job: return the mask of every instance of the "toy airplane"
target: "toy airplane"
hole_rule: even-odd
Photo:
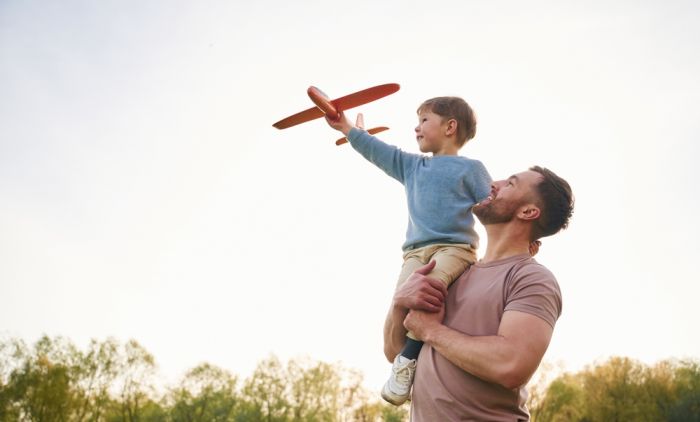
[[[312,120],[327,116],[332,120],[338,119],[341,111],[356,107],[379,99],[394,93],[399,90],[400,85],[393,83],[373,87],[360,91],[332,100],[327,95],[317,88],[312,86],[308,88],[307,93],[316,106],[293,115],[274,123],[273,126],[279,129],[284,129]],[[377,133],[389,129],[386,127],[378,127],[367,130],[371,134]],[[342,138],[336,141],[336,145],[341,145],[347,142],[347,138]]]

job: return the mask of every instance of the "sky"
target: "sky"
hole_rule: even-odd
[[[545,360],[573,371],[611,356],[628,356],[649,364],[668,358],[699,358],[700,278],[692,263],[698,256],[700,201],[691,166],[700,156],[700,53],[700,5],[693,1],[510,1],[438,0],[433,2],[360,0],[342,5],[318,1],[76,1],[3,0],[0,4],[0,336],[35,341],[43,334],[66,337],[82,347],[92,339],[136,340],[153,354],[165,379],[173,380],[203,361],[247,377],[259,362],[273,354],[283,360],[305,357],[363,371],[367,387],[378,390],[391,369],[382,354],[382,326],[400,268],[407,218],[403,188],[346,146],[333,145],[339,135],[320,120],[280,131],[271,124],[311,105],[305,91],[311,84],[336,97],[379,84],[400,83],[400,91],[347,113],[363,112],[367,126],[389,125],[380,138],[409,152],[418,152],[414,135],[417,105],[440,94],[462,96],[475,108],[479,123],[477,134],[459,153],[483,162],[497,180],[539,164],[552,169],[571,183],[577,206],[569,229],[545,240],[536,259],[554,272],[562,289],[564,306]]]

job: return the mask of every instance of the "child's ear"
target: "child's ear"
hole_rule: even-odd
[[[454,135],[457,131],[458,123],[455,119],[449,119],[447,122],[447,127],[445,132],[446,136],[450,136]]]

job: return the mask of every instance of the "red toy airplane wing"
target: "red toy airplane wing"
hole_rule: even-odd
[[[342,111],[356,107],[379,99],[394,93],[398,91],[400,87],[399,84],[392,83],[377,86],[360,91],[331,101],[338,111]]]
[[[333,100],[328,100],[326,96],[315,87],[310,87],[308,93],[312,100],[317,104],[321,103],[324,109],[323,111],[318,107],[311,108],[276,122],[273,126],[279,129],[283,129],[318,118],[322,117],[327,113],[332,115],[342,111],[362,105],[379,99],[398,91],[400,87],[399,84],[391,83],[373,87]]]
[[[278,129],[283,129],[303,123],[312,120],[319,118],[324,116],[324,113],[318,107],[314,107],[288,117],[277,122],[272,125]]]

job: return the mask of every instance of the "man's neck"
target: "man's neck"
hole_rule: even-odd
[[[492,225],[486,227],[488,241],[486,250],[481,262],[489,262],[507,258],[518,255],[525,254],[529,254],[529,238],[527,234],[521,231],[514,231],[512,225],[504,224],[506,225]]]

